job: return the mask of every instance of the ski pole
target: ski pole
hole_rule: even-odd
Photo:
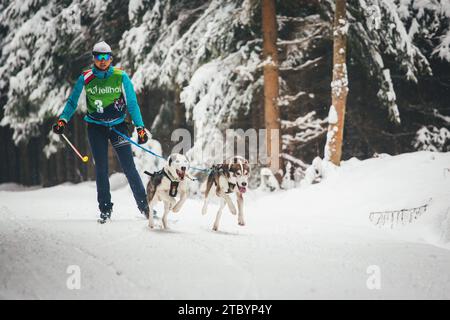
[[[89,159],[88,156],[82,156],[80,153],[73,145],[64,134],[61,134],[62,136],[65,140],[71,147],[74,151],[80,158],[83,162],[88,162]]]

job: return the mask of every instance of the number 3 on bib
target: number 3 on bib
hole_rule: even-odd
[[[103,113],[104,110],[102,106],[103,104],[101,100],[95,100],[94,102],[96,106],[98,114],[99,113]]]

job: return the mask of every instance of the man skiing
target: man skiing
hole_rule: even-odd
[[[111,142],[128,181],[139,210],[148,218],[149,212],[145,189],[135,166],[130,143],[111,129],[113,128],[128,136],[127,127],[125,121],[127,108],[136,127],[139,144],[146,143],[148,139],[133,86],[127,74],[119,68],[112,66],[112,50],[106,42],[102,41],[94,45],[92,52],[94,67],[84,72],[78,79],[61,115],[52,128],[55,133],[62,134],[67,124],[75,112],[81,92],[84,88],[86,94],[87,114],[84,119],[88,124],[88,139],[95,162],[97,197],[100,214],[99,222],[104,223],[111,218],[112,208],[108,170],[108,140]]]

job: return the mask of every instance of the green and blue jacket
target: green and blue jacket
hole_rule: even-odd
[[[101,71],[94,66],[92,69],[84,71],[78,79],[72,92],[59,119],[62,119],[68,122],[74,114],[78,104],[79,98],[84,88],[86,95],[87,113],[84,119],[85,121],[106,126],[113,126],[122,123],[126,117],[127,109],[136,127],[144,127],[144,125],[134,89],[131,81],[127,74],[119,68],[111,66],[105,71]]]

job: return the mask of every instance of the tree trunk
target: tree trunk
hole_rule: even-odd
[[[278,58],[276,42],[277,40],[277,26],[275,6],[275,0],[262,0],[262,21],[263,43],[264,73],[264,110],[266,134],[266,150],[270,167],[272,171],[280,182],[282,173],[279,172],[281,167],[280,146],[280,125],[278,101],[279,88],[278,73]]]
[[[332,92],[332,104],[329,113],[329,123],[327,139],[325,149],[325,160],[330,161],[334,164],[339,166],[341,161],[345,112],[348,89],[348,83],[346,63],[346,37],[348,26],[346,15],[346,0],[336,0],[334,25],[333,26],[333,37],[334,41],[333,50],[333,79],[331,84]]]
[[[184,128],[185,126],[185,115],[186,111],[184,105],[180,100],[180,96],[182,89],[179,85],[176,85],[175,94],[175,105],[173,126],[175,129],[180,128]]]

